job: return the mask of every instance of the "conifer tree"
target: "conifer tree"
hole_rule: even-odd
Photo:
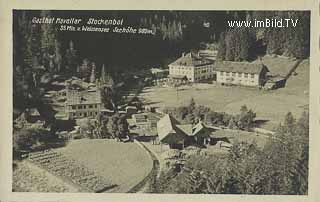
[[[226,56],[226,43],[225,34],[223,31],[220,35],[219,43],[218,46],[218,50],[217,59],[220,60],[225,60]]]
[[[94,83],[96,79],[95,74],[96,67],[94,62],[92,65],[92,68],[90,78],[90,82],[93,83]]]

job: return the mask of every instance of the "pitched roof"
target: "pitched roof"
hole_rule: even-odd
[[[40,115],[39,111],[35,108],[32,108],[28,109],[28,114],[31,116],[40,116]]]
[[[208,136],[206,137],[210,136],[211,133],[209,129],[204,125],[202,121],[199,122],[193,127],[192,132],[192,136],[197,136],[199,134],[202,136]]]
[[[208,59],[204,58],[192,53],[188,53],[188,54],[182,56],[172,63],[169,65],[179,65],[188,66],[192,66],[196,67],[197,66],[201,66],[211,64],[213,64],[213,61]]]
[[[161,118],[157,123],[157,129],[160,142],[162,140],[166,137],[171,133],[176,133],[180,134],[185,135],[183,131],[176,126],[179,125],[178,121],[176,120],[168,114],[167,114]]]
[[[84,104],[98,104],[102,103],[101,95],[99,91],[83,91],[69,90],[71,91],[67,92],[67,105]]]
[[[160,140],[164,139],[168,134],[174,132],[174,131],[172,123],[171,118],[167,113],[165,116],[160,119],[157,123],[157,128],[159,139]]]
[[[205,127],[201,121],[199,122],[193,127],[192,131],[192,135],[194,135],[201,131],[204,127],[205,129]]]
[[[190,124],[185,124],[183,125],[176,125],[177,129],[178,128],[187,135],[190,136],[192,135],[192,125]]]
[[[215,63],[216,71],[231,72],[243,73],[258,74],[265,68],[269,71],[265,65],[257,63],[243,62],[224,61],[223,62],[219,62]]]

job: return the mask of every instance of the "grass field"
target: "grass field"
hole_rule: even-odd
[[[114,184],[119,185],[108,192],[117,192],[124,193],[141,181],[152,170],[152,160],[148,153],[136,144],[134,143],[127,143],[117,142],[114,140],[95,140],[84,139],[72,141],[64,148],[58,149],[65,155],[83,164],[90,169],[94,171],[99,175],[104,177]]]
[[[180,87],[178,92],[176,88],[164,87],[159,87],[145,88],[140,95],[141,97],[146,103],[158,108],[169,107],[174,107],[183,105],[187,105],[191,98],[193,97],[197,104],[207,106],[216,111],[224,111],[233,114],[238,113],[242,105],[246,105],[257,113],[257,119],[267,121],[260,127],[272,130],[276,126],[282,121],[286,113],[291,112],[296,116],[300,116],[303,111],[308,108],[309,98],[309,60],[304,60],[298,67],[296,71],[297,75],[290,77],[287,81],[285,88],[270,91],[266,91],[253,88],[235,86],[229,87],[221,86],[217,84],[196,84],[189,86]],[[261,59],[267,66],[273,74],[285,75],[296,61],[284,58],[272,58],[267,56]]]

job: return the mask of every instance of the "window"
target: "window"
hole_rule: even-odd
[[[95,108],[97,108],[97,104],[95,104]]]
[[[80,105],[79,104],[78,109],[82,109],[82,105]]]
[[[84,105],[83,108],[86,109],[86,105]]]
[[[244,76],[246,78],[248,78],[248,73],[245,73]]]
[[[234,72],[232,72],[232,76],[235,77],[236,75],[236,73]]]
[[[242,73],[238,73],[238,77],[241,78],[242,77]]]
[[[89,108],[93,108],[93,106],[91,105],[89,105]]]
[[[254,78],[254,74],[251,74],[251,78]]]
[[[86,111],[83,115],[84,115],[85,118],[87,115]]]
[[[72,106],[72,109],[76,109],[76,106]]]
[[[220,72],[220,75],[223,76],[224,74],[224,72]]]
[[[226,76],[229,76],[231,74],[228,72],[227,71]]]

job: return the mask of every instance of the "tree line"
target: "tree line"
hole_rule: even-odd
[[[297,23],[296,25],[291,23],[288,27],[259,27],[261,28],[243,27],[231,28],[221,33],[218,48],[218,59],[232,61],[246,61],[255,59],[257,56],[265,54],[274,55],[281,55],[298,58],[300,59],[309,57],[310,47],[310,12],[288,11],[289,12],[277,11],[272,11],[266,12],[255,11],[251,12],[247,12],[246,19],[252,23],[255,21],[276,20],[290,19]]]
[[[187,106],[183,106],[170,108],[164,108],[163,111],[164,113],[169,114],[176,118],[176,119],[182,123],[189,124],[195,124],[200,120],[209,125],[221,126],[226,127],[233,129],[249,130],[256,125],[255,124],[256,113],[255,113],[245,105],[242,106],[239,114],[233,115],[223,112],[217,112],[207,107],[201,105],[197,105],[194,99],[192,98]]]

